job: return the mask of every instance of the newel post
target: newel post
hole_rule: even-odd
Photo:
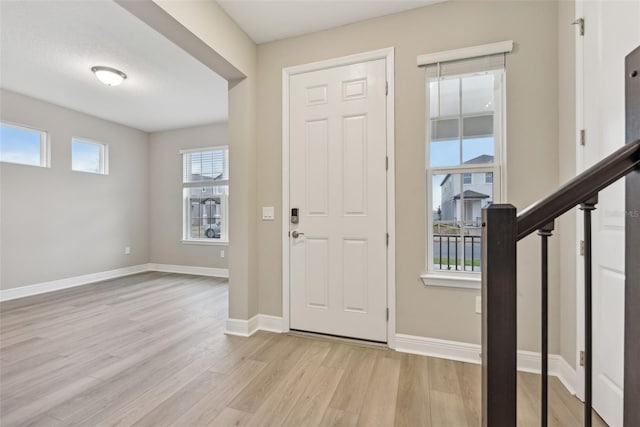
[[[512,427],[516,425],[516,408],[517,404],[516,373],[517,336],[516,265],[517,221],[515,207],[507,204],[496,204],[482,210],[482,233],[482,427]]]

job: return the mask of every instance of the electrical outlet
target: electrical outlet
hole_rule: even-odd
[[[475,303],[475,311],[477,314],[481,314],[482,311],[481,296],[476,296]]]
[[[220,258],[225,258],[225,250],[221,249],[223,250],[220,250]]]
[[[124,249],[124,253],[125,255],[129,255],[131,252],[131,248],[130,246],[126,246]]]

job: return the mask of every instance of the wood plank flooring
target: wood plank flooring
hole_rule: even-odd
[[[459,427],[480,425],[480,366],[343,343],[291,335],[260,332],[249,338],[223,335],[223,325],[227,312],[227,282],[221,279],[161,273],[147,273],[0,304],[0,426],[31,426],[410,426]],[[550,382],[550,426],[581,426],[582,405],[553,377]],[[518,421],[521,426],[539,426],[539,376],[521,373],[518,385]],[[604,425],[596,416],[594,425]]]

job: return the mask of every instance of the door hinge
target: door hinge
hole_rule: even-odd
[[[385,165],[386,170],[388,171],[389,167],[389,160],[388,156],[386,156]]]
[[[386,308],[386,320],[389,321],[389,308]]]
[[[389,233],[386,233],[386,246],[389,246]]]
[[[584,240],[580,240],[580,255],[583,256],[584,256],[585,250],[585,244]]]
[[[389,84],[387,80],[385,87],[385,95],[388,96],[389,90]]]
[[[579,18],[572,22],[572,25],[578,25],[579,27],[580,35],[583,36],[584,36],[585,32],[585,22],[584,18]]]
[[[581,146],[585,146],[586,144],[586,133],[585,129],[581,129],[580,132],[580,144]]]
[[[585,366],[585,353],[584,351],[580,351],[579,354],[579,365],[581,366]]]

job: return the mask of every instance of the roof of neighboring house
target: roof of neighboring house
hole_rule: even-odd
[[[471,159],[463,163],[466,164],[482,164],[493,163],[494,157],[495,156],[487,155],[481,155],[479,156]],[[448,179],[451,175],[452,174],[447,174],[439,186],[443,186]]]
[[[204,182],[209,181],[215,181],[222,180],[223,176],[223,172],[215,176],[199,174],[197,173],[192,173],[191,176],[191,182],[195,182],[202,181]]]
[[[490,198],[491,196],[471,190],[465,190],[463,193],[464,199],[483,199]],[[460,199],[460,194],[456,194],[453,198],[457,200],[458,199]]]
[[[466,164],[479,164],[492,163],[494,158],[494,156],[490,155],[481,155],[479,156],[471,159],[463,163]]]

